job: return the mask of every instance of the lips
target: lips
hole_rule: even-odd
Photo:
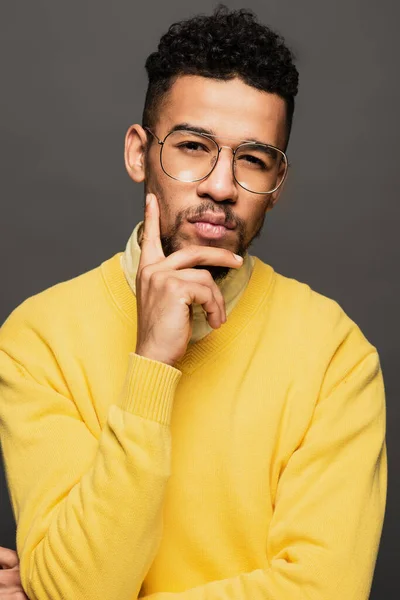
[[[206,214],[188,219],[190,223],[202,222],[209,223],[213,225],[221,225],[228,229],[235,229],[235,225],[232,221],[227,221],[225,215],[223,214],[206,213]]]

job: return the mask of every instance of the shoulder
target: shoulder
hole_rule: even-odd
[[[323,372],[333,360],[344,372],[371,354],[375,355],[375,360],[379,361],[377,348],[373,344],[366,336],[357,323],[346,311],[344,307],[336,300],[314,289],[306,283],[274,271],[273,283],[269,305],[274,323],[274,328],[284,336],[286,344],[292,348],[298,362],[304,366],[308,365],[313,369],[319,364]]]
[[[67,341],[69,334],[77,331],[77,327],[84,327],[84,323],[91,320],[91,316],[98,311],[104,311],[105,303],[109,302],[107,297],[109,294],[103,280],[101,264],[68,280],[62,281],[43,290],[27,298],[14,308],[0,327],[0,348],[12,354],[13,347],[32,347],[33,344],[63,338]]]

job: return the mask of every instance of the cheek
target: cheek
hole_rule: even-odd
[[[246,220],[246,235],[251,239],[258,233],[260,229],[263,225],[266,217],[267,212],[268,200],[256,201],[256,206],[253,199],[253,205],[252,209],[248,214]]]
[[[195,184],[179,182],[162,173],[154,182],[167,213],[174,222],[178,214],[185,218],[189,214],[193,213],[193,209],[197,207],[201,201],[196,192]]]
[[[247,195],[242,197],[236,207],[232,205],[232,210],[242,217],[247,224],[248,228],[253,228],[253,226],[259,224],[264,219],[269,200],[265,197],[252,195],[248,196]],[[240,215],[239,212],[240,205],[242,209]]]

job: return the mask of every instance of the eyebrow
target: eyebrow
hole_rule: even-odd
[[[200,126],[196,126],[186,122],[182,122],[173,126],[169,133],[180,130],[192,131],[199,134],[209,135],[213,137],[218,137],[214,130],[205,128]],[[261,145],[271,145],[261,141],[255,138],[249,138],[241,141],[239,143],[252,142]],[[224,138],[227,139],[231,139],[239,142],[238,138]]]

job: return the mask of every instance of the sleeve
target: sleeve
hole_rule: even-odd
[[[2,349],[0,353],[0,436],[4,463],[10,497],[17,526],[17,551],[19,556],[21,583],[30,600],[62,600],[69,598],[76,600],[131,600],[137,597],[143,580],[156,554],[162,536],[162,510],[165,485],[170,475],[171,441],[169,422],[175,389],[182,373],[172,366],[131,353],[126,377],[121,394],[109,408],[106,424],[96,438],[82,418],[76,402],[58,392],[49,380],[47,385],[37,382],[26,368]]]
[[[352,367],[344,377],[319,398],[307,431],[300,445],[291,455],[280,477],[275,506],[267,543],[268,568],[241,573],[231,578],[209,582],[194,588],[175,593],[165,591],[144,596],[149,600],[335,600],[368,600],[382,531],[386,501],[387,473],[385,392],[378,354],[374,350]]]

